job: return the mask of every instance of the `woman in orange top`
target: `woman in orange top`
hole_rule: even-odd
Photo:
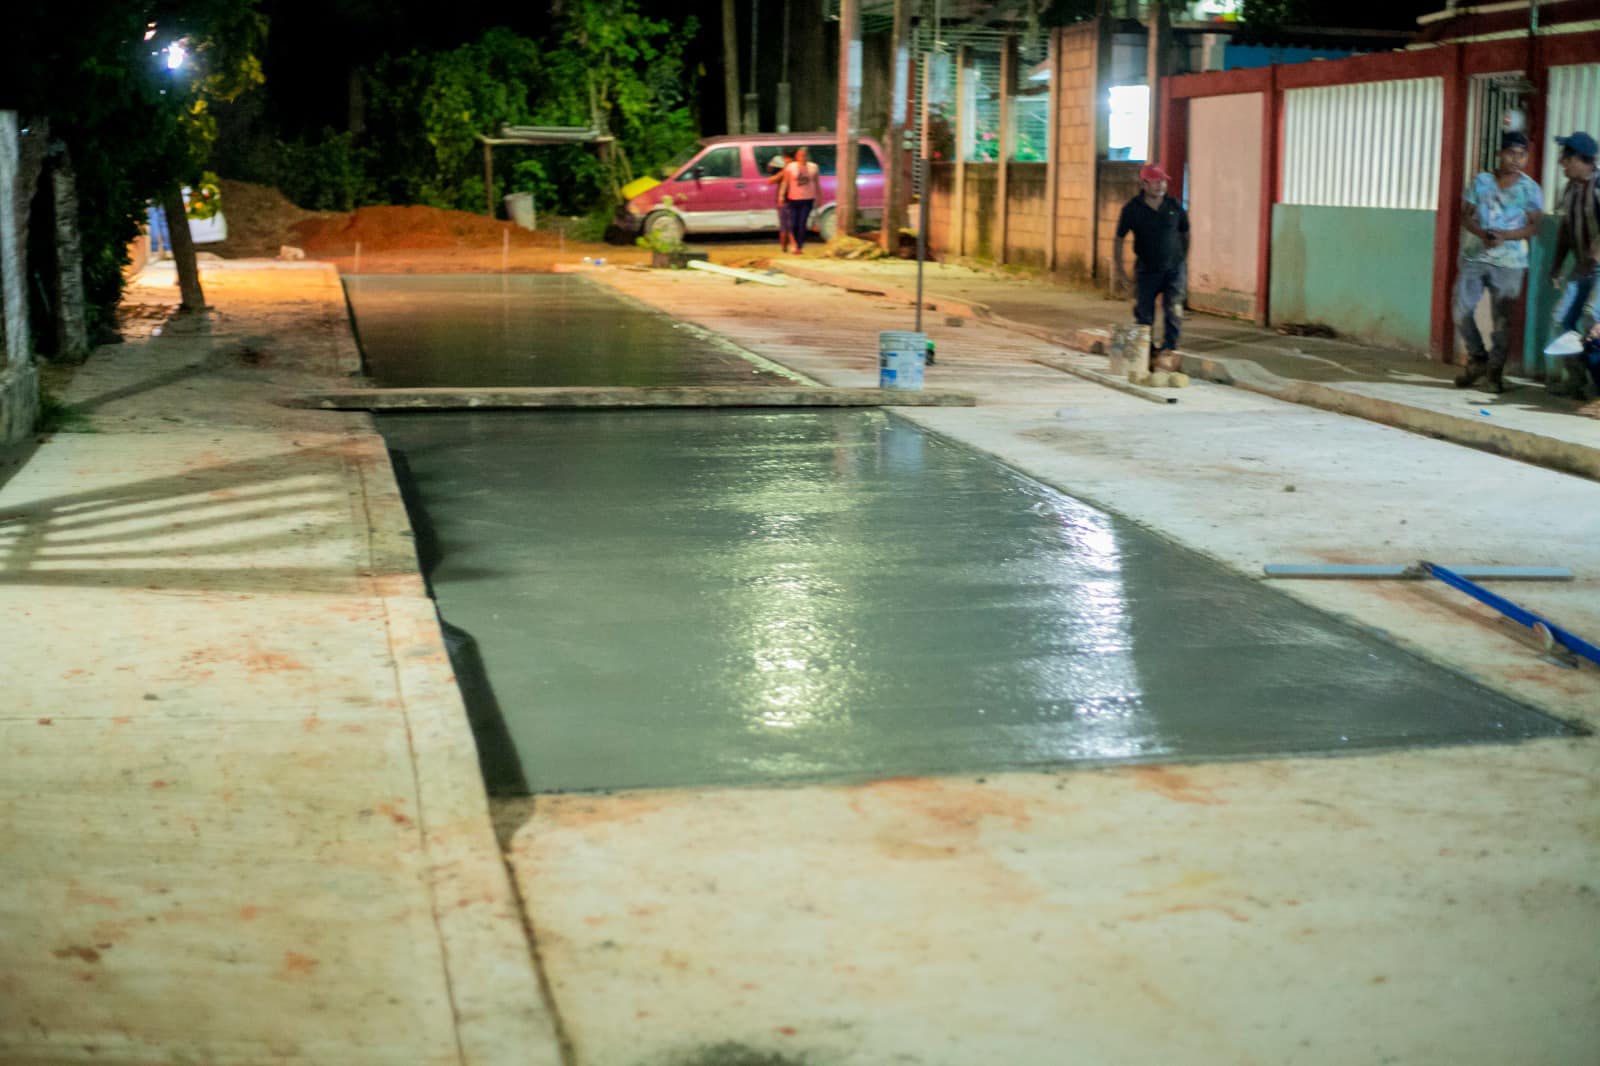
[[[818,165],[809,161],[807,148],[801,147],[796,149],[794,160],[785,167],[783,186],[791,240],[793,254],[802,254],[807,231],[809,217],[814,206],[818,188],[819,170]]]

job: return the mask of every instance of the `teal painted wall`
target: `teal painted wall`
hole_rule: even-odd
[[[1529,266],[1522,366],[1525,374],[1541,376],[1549,373],[1553,359],[1544,355],[1543,349],[1553,337],[1552,317],[1560,294],[1549,283],[1550,264],[1554,254],[1560,218],[1547,213],[1541,224],[1539,235],[1530,242]]]
[[[1345,336],[1375,344],[1427,352],[1430,339],[1435,211],[1311,206],[1278,204],[1273,207],[1270,312],[1274,323],[1311,322],[1326,324]]]

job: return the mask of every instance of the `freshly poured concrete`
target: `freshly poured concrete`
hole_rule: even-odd
[[[774,782],[782,779],[988,771],[1011,767],[1315,752],[1561,734],[1562,725],[1001,466],[904,420],[879,412],[675,412],[384,417],[379,426],[405,458],[440,549],[431,580],[445,619],[476,637],[500,711],[532,791]]]
[[[627,300],[613,290],[576,275],[501,275],[351,276],[345,286],[357,319],[360,338],[374,382],[381,386],[694,386],[792,384],[792,379],[751,362],[723,342]]]

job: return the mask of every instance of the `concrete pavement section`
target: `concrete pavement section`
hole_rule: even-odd
[[[1510,377],[1513,388],[1503,395],[1453,388],[1457,370],[1410,352],[1376,348],[1328,337],[1283,335],[1245,322],[1197,313],[1186,318],[1183,341],[1184,369],[1194,376],[1468,445],[1536,464],[1600,480],[1600,400],[1584,405],[1551,395],[1529,379]],[[924,315],[973,317],[1079,351],[1089,352],[1112,323],[1131,322],[1130,302],[1028,278],[930,262],[924,266]],[[810,258],[775,261],[774,265],[795,276],[866,295],[878,295],[915,305],[916,263],[897,260],[849,261]]]
[[[579,1062],[587,1064],[701,1063],[1140,1064],[1586,1064],[1600,1044],[1600,777],[1592,738],[1332,758],[915,779],[788,789],[692,789],[540,798],[499,812],[551,989]],[[1600,484],[1365,422],[1201,382],[1173,406],[1152,405],[1034,363],[1054,346],[979,322],[934,327],[941,355],[931,383],[977,394],[978,407],[896,412],[1256,576],[1265,561],[1453,559],[1464,562],[1568,562],[1580,576],[1573,583],[1516,586],[1507,593],[1587,633],[1600,633]],[[876,374],[876,331],[908,327],[899,301],[805,285],[776,290],[666,272],[614,271],[610,283],[831,386],[867,386]],[[1547,664],[1525,634],[1446,588],[1383,582],[1282,585],[1280,589],[1575,723],[1600,724],[1600,674]]]
[[[878,781],[864,784],[551,796],[500,805],[495,817],[521,892],[521,915],[489,835],[465,720],[409,547],[391,472],[364,416],[277,407],[277,397],[326,389],[352,356],[331,275],[317,267],[227,264],[208,270],[213,332],[152,337],[98,353],[69,389],[98,433],[54,436],[0,490],[0,642],[7,701],[0,716],[0,1063],[570,1063],[582,1066],[1091,1064],[1591,1066],[1600,1043],[1600,775],[1593,737],[1328,758]],[[933,325],[941,356],[929,386],[974,393],[979,406],[897,413],[1252,575],[1267,561],[1565,563],[1578,579],[1507,592],[1591,639],[1600,632],[1600,484],[1382,426],[1203,382],[1158,406],[1040,365],[1060,347],[971,318]],[[908,328],[904,302],[803,283],[778,289],[679,272],[609,271],[595,276],[831,387],[870,387],[876,380],[876,331]],[[1600,725],[1600,674],[1546,663],[1529,635],[1448,589],[1423,583],[1317,582],[1282,589],[1569,722]],[[139,308],[177,302],[165,278],[135,290]],[[519,917],[535,935],[537,976]]]
[[[517,904],[492,834],[473,746],[383,444],[366,416],[285,409],[272,401],[343,377],[359,366],[337,277],[330,266],[208,262],[203,276],[213,311],[206,323],[166,319],[177,303],[170,270],[148,270],[128,295],[128,344],[100,349],[65,389],[92,431],[51,436],[0,489],[0,689],[7,693],[0,722],[0,1063],[558,1063],[559,1045],[539,990]]]

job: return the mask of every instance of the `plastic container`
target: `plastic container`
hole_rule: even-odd
[[[928,344],[926,334],[908,331],[884,331],[879,334],[880,389],[921,390],[923,386],[925,359]]]
[[[532,193],[523,192],[507,194],[504,198],[507,217],[521,228],[531,230],[535,228],[536,224],[534,197]]]

